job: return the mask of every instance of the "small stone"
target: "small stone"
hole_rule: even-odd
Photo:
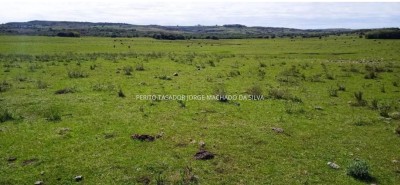
[[[392,163],[399,163],[399,161],[397,160],[392,160]]]
[[[40,175],[44,175],[45,173],[45,171],[41,171],[40,174]]]
[[[33,184],[36,185],[43,185],[43,181],[37,181]]]
[[[173,76],[178,76],[178,73],[173,73]]]
[[[322,110],[324,109],[320,106],[317,106],[313,108],[316,110]]]
[[[275,127],[274,127],[271,129],[277,133],[283,133],[284,131],[284,129]]]
[[[199,144],[200,148],[204,148],[206,144],[205,143],[204,141],[200,141]]]
[[[327,165],[328,165],[332,168],[335,169],[339,169],[340,167],[340,166],[333,162],[328,162]]]
[[[80,176],[77,176],[74,178],[76,182],[82,181],[83,180],[83,176],[79,175]]]

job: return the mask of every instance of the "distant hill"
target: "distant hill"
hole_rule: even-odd
[[[158,39],[166,39],[170,40],[183,39],[194,39],[199,38],[206,39],[259,38],[292,37],[296,36],[307,37],[320,37],[328,35],[336,35],[354,33],[363,34],[369,30],[335,29],[301,29],[270,27],[248,27],[244,25],[236,24],[208,26],[196,25],[198,26],[170,26],[148,25],[136,25],[121,23],[103,23],[81,22],[57,21],[39,21],[22,22],[12,22],[4,24],[0,24],[0,34],[13,35],[28,35],[51,36],[69,36],[73,37],[86,36],[113,37],[150,37]]]

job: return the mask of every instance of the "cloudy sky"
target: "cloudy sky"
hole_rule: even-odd
[[[275,3],[271,2],[264,2],[257,0],[253,2],[239,1],[220,1],[214,2],[205,0],[203,1],[178,1],[174,0],[166,1],[143,0],[139,1],[127,0],[64,0],[60,1],[56,0],[11,0],[2,2],[0,8],[0,23],[28,21],[31,20],[41,20],[107,22],[115,22],[137,24],[145,25],[149,24],[168,25],[207,25],[242,24],[250,26],[265,26],[280,27],[303,28],[367,28],[390,27],[400,27],[400,2],[388,3],[348,3],[344,2],[324,3],[296,2]]]

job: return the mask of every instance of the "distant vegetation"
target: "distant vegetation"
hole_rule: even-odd
[[[120,23],[102,23],[80,22],[52,21],[31,21],[27,22],[13,22],[4,24],[0,24],[0,35],[14,35],[49,36],[72,37],[86,36],[109,37],[149,37],[160,40],[173,40],[196,39],[213,39],[211,40],[225,39],[265,38],[265,39],[281,37],[301,37],[306,38],[315,37],[319,38],[330,35],[337,35],[364,32],[363,30],[339,29],[308,29],[306,30],[300,29],[269,27],[248,27],[244,25],[236,24],[205,26],[201,25],[191,26],[170,26],[148,25],[135,25]]]
[[[365,37],[368,39],[400,39],[400,29],[384,29],[382,30],[378,30],[367,33]]]

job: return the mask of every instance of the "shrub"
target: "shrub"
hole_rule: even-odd
[[[9,110],[5,109],[4,110],[0,110],[0,123],[2,123],[8,121],[14,120],[14,118],[12,114]]]
[[[248,89],[246,90],[248,91],[246,91],[248,95],[249,93],[250,99],[255,100],[259,100],[263,99],[263,92],[262,88],[258,85],[255,85],[253,86]]]
[[[22,75],[18,75],[16,78],[16,80],[20,82],[24,82],[28,80],[28,78],[27,77]]]
[[[266,64],[262,62],[261,63],[260,61],[259,66],[263,68],[266,67]]]
[[[227,95],[225,87],[223,85],[219,85],[215,87],[214,90],[214,95],[216,95],[218,99],[218,101],[225,102],[229,101],[228,100],[226,96]]]
[[[133,70],[132,66],[124,66],[123,69],[125,75],[131,75]]]
[[[364,180],[368,180],[370,177],[369,171],[369,167],[367,163],[364,161],[360,160],[356,160],[348,166],[347,170],[347,174],[357,179]]]
[[[0,92],[4,92],[10,89],[11,87],[11,83],[4,81],[0,83]]]
[[[338,91],[346,91],[346,89],[345,85],[341,84],[336,85],[338,86]]]
[[[47,111],[45,113],[45,118],[49,121],[54,121],[52,122],[61,121],[61,113],[60,109],[54,106],[50,106],[52,107],[49,107]]]
[[[355,106],[365,106],[369,103],[367,101],[363,99],[363,92],[359,91],[354,93],[354,98],[355,96],[356,102],[352,104]]]
[[[278,88],[274,88],[269,90],[269,97],[275,99],[286,99],[286,100],[290,98],[291,96],[291,94],[286,90]]]
[[[338,97],[338,90],[334,88],[333,89],[332,87],[328,89],[329,96],[334,97]]]
[[[68,74],[69,78],[84,78],[88,77],[88,74],[80,70],[72,70],[68,71]]]
[[[49,85],[45,82],[41,80],[38,80],[37,83],[37,88],[40,89],[44,89],[48,87]]]
[[[233,70],[229,72],[228,76],[231,77],[235,77],[241,75],[240,71],[236,70]]]
[[[336,79],[335,78],[335,76],[331,73],[326,73],[326,75],[325,75],[327,79],[332,80]]]
[[[374,79],[378,77],[376,72],[374,71],[370,71],[363,77],[366,79]]]
[[[375,110],[377,110],[379,108],[378,105],[379,101],[377,99],[373,99],[371,102],[371,108]]]
[[[185,108],[186,106],[186,105],[185,101],[181,100],[179,100],[177,101],[179,105],[181,108]]]
[[[118,92],[118,97],[124,98],[125,97],[126,97],[121,88]]]
[[[259,69],[258,72],[258,76],[261,78],[259,79],[264,79],[266,74],[266,73],[263,69]]]
[[[379,106],[380,115],[383,117],[389,117],[389,112],[391,108],[391,106],[387,104],[382,104],[384,105]]]
[[[144,71],[145,70],[144,67],[143,63],[140,63],[136,65],[135,68],[136,71]]]

